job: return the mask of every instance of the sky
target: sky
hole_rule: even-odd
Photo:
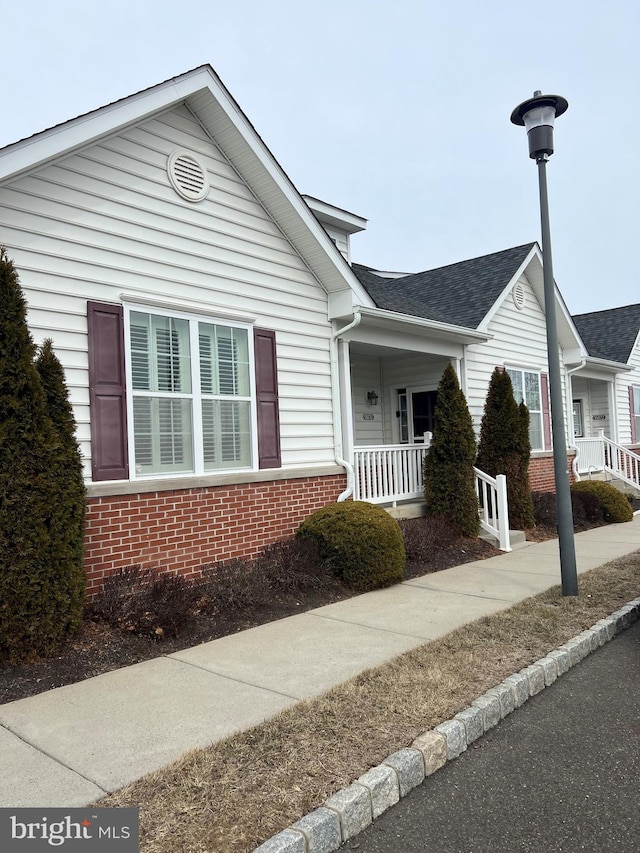
[[[528,155],[525,130],[509,123],[512,109],[537,91],[565,96],[570,108],[555,124],[555,152],[547,166],[554,275],[571,313],[580,313],[640,302],[640,281],[637,270],[640,119],[637,101],[640,78],[640,4],[635,0],[557,0],[542,7],[511,0],[321,0],[232,0],[108,0],[27,0],[2,6],[0,147],[204,64],[212,65],[298,190],[367,218],[368,230],[352,237],[352,260],[380,269],[413,272],[441,266],[540,239],[537,167]]]

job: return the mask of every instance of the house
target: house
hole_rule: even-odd
[[[593,438],[598,429],[603,429],[605,436],[623,445],[634,447],[640,445],[640,304],[572,316],[586,349],[584,364],[572,376],[572,390],[575,438]],[[606,388],[598,384],[605,382]]]
[[[486,340],[467,343],[459,371],[475,426],[479,430],[489,378],[495,366],[508,370],[517,399],[523,399],[529,409],[531,447],[530,477],[533,490],[554,489],[542,266],[542,255],[537,243],[533,243],[416,274],[381,273],[363,266],[353,265],[356,275],[379,307],[484,333]],[[640,480],[640,461],[627,453],[639,442],[640,400],[640,306],[630,306],[571,317],[556,286],[556,307],[569,465],[574,477],[605,471],[637,487]],[[407,385],[399,388],[390,359],[382,357],[379,362],[383,398],[388,400],[386,416],[392,432],[379,431],[372,444],[421,442],[423,433],[432,429],[437,370],[432,375],[424,361],[411,376],[406,358],[401,359]],[[365,453],[357,447],[368,442],[367,430],[357,419],[355,455]],[[355,377],[364,367],[355,347],[352,362]],[[354,388],[354,400],[362,399],[362,390]]]
[[[548,377],[541,252],[535,242],[521,246],[421,273],[388,278],[370,269],[353,266],[359,279],[380,308],[431,320],[449,328],[466,329],[478,337],[466,341],[457,354],[461,381],[475,426],[479,430],[490,376],[496,366],[506,369],[510,374],[516,393],[529,406],[532,453],[530,475],[533,488],[543,490],[553,484],[553,466],[549,410]],[[391,442],[421,442],[423,433],[432,430],[435,392],[442,370],[442,360],[412,359],[406,354],[398,356],[381,355],[379,366],[384,399],[388,400],[387,421]],[[557,301],[559,331],[563,353],[579,345],[568,313],[558,292]],[[403,384],[399,386],[393,367],[394,357],[402,367]],[[365,368],[355,349],[354,372],[356,376]]]
[[[351,264],[350,239],[366,227],[364,218],[309,196],[301,196],[211,67],[203,66],[8,146],[0,151],[0,241],[15,262],[29,306],[28,321],[36,343],[51,336],[66,373],[85,462],[88,497],[85,562],[91,594],[111,571],[137,563],[195,575],[203,564],[230,557],[255,555],[264,545],[288,535],[317,507],[352,496],[383,503],[420,494],[421,460],[428,445],[436,386],[447,363],[454,362],[478,426],[490,375],[496,364],[506,367],[531,410],[534,486],[545,487],[551,475],[541,256],[535,243],[417,275],[377,271]],[[566,380],[575,365],[577,380],[608,382],[629,366],[591,357],[557,292],[561,346]]]
[[[602,472],[622,480],[628,485],[637,487],[640,482],[640,461],[637,457],[640,450],[640,303],[617,308],[573,316],[574,323],[586,348],[581,362],[571,374],[572,424],[575,444],[580,450],[577,461],[577,471],[584,475]]]

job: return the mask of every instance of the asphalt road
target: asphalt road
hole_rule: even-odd
[[[499,724],[458,758],[433,775],[358,836],[345,843],[342,850],[363,853],[571,853],[635,853],[640,850],[640,622],[636,623]]]

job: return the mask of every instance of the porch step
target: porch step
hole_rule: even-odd
[[[510,530],[510,544],[513,551],[527,544],[525,532],[520,530]],[[489,533],[481,530],[479,537],[484,540],[497,547],[499,546],[499,542],[497,538]]]
[[[390,506],[382,505],[382,508],[392,517],[396,519],[420,517],[426,515],[426,504],[422,501],[408,501],[404,502],[398,502],[396,506]]]
[[[632,485],[629,483],[615,478],[606,481],[627,496],[636,496],[640,495],[640,485]]]
[[[627,495],[635,496],[640,495],[640,484],[634,486],[630,483],[619,479],[607,472],[594,472],[590,474],[581,473],[581,480],[591,480],[605,482]]]

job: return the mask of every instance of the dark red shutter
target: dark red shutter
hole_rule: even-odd
[[[639,436],[637,434],[636,425],[635,410],[634,389],[633,385],[628,387],[629,395],[630,414],[631,426],[631,443],[634,444],[639,440]]]
[[[281,468],[281,458],[278,389],[275,331],[254,329],[254,344],[257,408],[258,446],[259,468]]]
[[[90,409],[92,458],[92,480],[97,481],[127,479],[129,475],[128,462],[123,310],[122,306],[87,302]]]
[[[543,424],[544,444],[544,449],[549,451],[552,447],[551,430],[550,408],[549,399],[549,381],[547,373],[541,373],[541,387]]]

